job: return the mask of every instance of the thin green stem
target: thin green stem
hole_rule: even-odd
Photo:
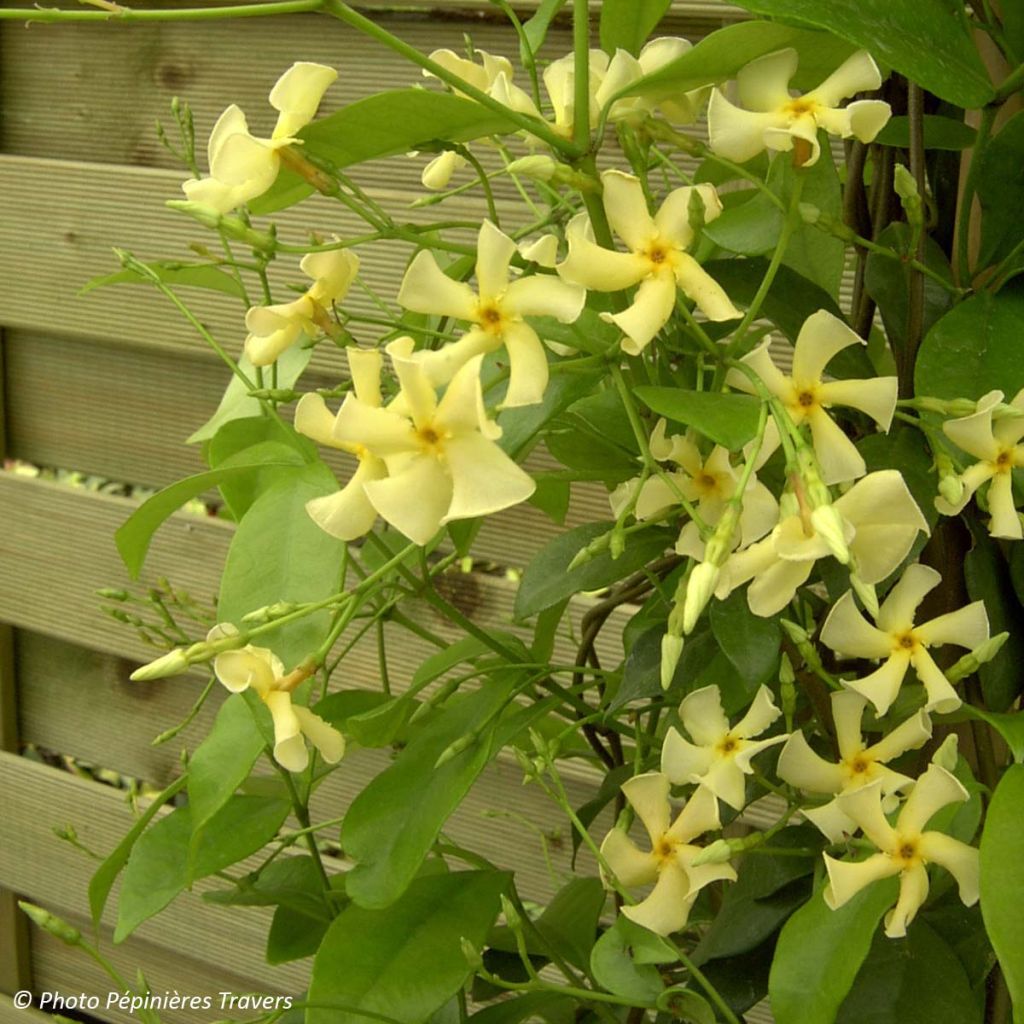
[[[590,87],[589,76],[590,52],[589,0],[573,0],[574,95],[573,122],[573,141],[578,151],[582,153],[588,150],[590,142]]]
[[[318,11],[323,7],[323,0],[279,0],[279,2],[266,2],[224,7],[141,10],[127,8],[115,3],[104,9],[84,10],[62,10],[54,8],[0,8],[0,20],[52,23],[65,22],[124,22],[201,21],[273,16]]]

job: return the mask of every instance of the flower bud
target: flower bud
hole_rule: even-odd
[[[477,738],[475,733],[460,737],[443,750],[434,763],[434,769],[438,769],[474,744]]]
[[[524,177],[543,182],[551,182],[559,172],[559,165],[549,156],[538,154],[523,157],[513,161],[508,165],[507,170],[510,174]]]
[[[894,189],[901,200],[901,204],[907,216],[907,222],[913,227],[918,228],[923,225],[923,209],[922,202],[915,178],[903,164],[896,164],[894,171]]]
[[[952,773],[956,767],[959,755],[958,750],[958,736],[954,733],[950,733],[932,755],[932,763],[937,765]]]
[[[461,937],[460,942],[461,951],[470,969],[474,971],[483,965],[483,960],[481,954],[469,939],[465,937]]]
[[[962,502],[964,491],[964,484],[960,475],[956,474],[940,474],[938,489],[941,496],[952,506],[957,506]]]
[[[731,860],[734,852],[730,841],[720,838],[706,847],[690,862],[690,866],[695,867],[705,864],[716,863],[725,863]]]
[[[682,637],[671,633],[667,633],[662,637],[661,646],[660,679],[662,689],[667,691],[672,683],[684,646],[684,641]]]
[[[133,671],[130,676],[130,680],[136,682],[153,680],[181,674],[189,668],[189,661],[184,650],[180,648],[176,648],[157,659]]]
[[[833,505],[827,504],[814,508],[811,514],[811,521],[814,528],[824,541],[835,558],[844,565],[850,561],[850,552],[845,537],[845,525],[843,519]]]
[[[850,572],[849,580],[852,588],[865,608],[876,620],[879,613],[879,603],[875,587],[864,582],[855,570]],[[855,568],[851,563],[851,569]]]
[[[171,209],[178,210],[192,217],[204,226],[214,230],[221,231],[257,250],[271,253],[276,247],[276,241],[272,234],[258,231],[253,228],[237,217],[221,214],[212,208],[196,202],[187,200],[167,200],[164,205]]]
[[[952,684],[977,672],[982,665],[992,660],[1004,645],[1009,636],[1009,632],[1002,632],[990,638],[955,662],[944,674]]]
[[[62,941],[68,945],[80,945],[82,937],[80,931],[65,921],[39,906],[25,901],[19,901],[18,905],[21,909],[36,925]]]
[[[714,592],[720,573],[719,566],[707,561],[696,566],[690,575],[684,600],[682,629],[684,635],[689,635],[692,631]]]

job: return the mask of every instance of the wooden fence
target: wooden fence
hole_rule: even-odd
[[[106,289],[78,297],[83,282],[116,267],[109,248],[119,244],[143,258],[186,255],[188,242],[206,238],[162,203],[177,196],[182,175],[156,140],[153,121],[167,118],[172,95],[189,98],[201,141],[226,103],[239,102],[257,130],[267,126],[266,92],[278,73],[296,59],[321,61],[341,69],[324,109],[419,78],[414,68],[340,24],[307,15],[236,22],[31,26],[0,22],[0,455],[152,488],[202,468],[197,451],[182,441],[210,415],[226,382],[224,369],[162,298],[145,288]],[[87,883],[95,862],[53,834],[71,824],[86,847],[106,855],[133,820],[125,792],[74,766],[91,766],[160,787],[176,774],[180,747],[197,743],[210,725],[217,700],[174,742],[154,749],[151,738],[183,717],[198,692],[193,679],[131,684],[127,675],[151,654],[133,634],[101,615],[95,588],[127,584],[111,535],[135,505],[132,500],[11,470],[0,475],[0,1024],[35,1019],[8,999],[17,990],[106,993],[111,986],[91,961],[27,924],[13,903],[17,893],[85,926]],[[201,900],[204,882],[116,948],[103,928],[104,949],[128,977],[141,968],[153,990],[300,992],[307,981],[309,960],[269,969],[262,948],[269,915],[260,909],[225,911]],[[522,782],[517,766],[499,761],[472,793],[450,827],[452,834],[504,865],[519,864],[525,893],[542,898],[553,887],[539,841],[514,815],[521,815],[549,837],[556,872],[567,869],[568,830],[555,810]],[[515,53],[514,37],[483,0],[405,0],[400,6],[373,0],[362,5],[419,48],[460,47],[465,32],[487,51]],[[157,535],[142,583],[165,576],[200,599],[212,601],[232,526],[220,521],[179,514]],[[497,515],[481,534],[480,554],[502,565],[521,566],[557,529],[528,505]],[[479,624],[507,626],[512,586],[490,574],[459,576],[455,599]],[[387,759],[381,752],[361,751],[318,792],[321,817],[335,816]],[[357,177],[379,201],[401,210],[419,193],[417,162],[360,168]],[[725,3],[679,0],[664,28],[692,38],[741,15]],[[346,233],[355,227],[345,213],[323,200],[283,217],[284,234],[299,241],[310,228]],[[241,311],[227,299],[200,294],[188,298],[213,333],[237,350]],[[383,243],[361,251],[365,272],[383,292],[397,288],[404,253]],[[408,678],[422,652],[406,633],[391,636],[389,661],[398,679]],[[573,494],[570,523],[607,512],[602,489],[579,486]],[[357,645],[345,680],[375,685],[376,653]],[[332,383],[340,362],[326,345],[313,358],[317,383]],[[569,50],[569,34],[561,24],[551,34],[551,53]],[[167,1022],[209,1020],[209,1013],[167,1012]],[[475,203],[455,201],[452,216],[478,215]],[[580,801],[591,783],[583,776],[571,780]],[[128,1013],[103,1011],[102,1020],[132,1021]]]

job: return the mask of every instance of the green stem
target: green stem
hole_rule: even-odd
[[[290,772],[279,764],[270,756],[271,762],[282,777],[289,792],[295,816],[301,827],[300,832],[314,861],[325,895],[333,890],[327,873],[317,844],[311,821],[307,804],[301,800]]]
[[[235,6],[221,7],[145,10],[129,9],[113,3],[108,10],[66,10],[39,8],[28,9],[0,8],[0,20],[13,20],[44,23],[104,21],[113,22],[202,21],[223,19],[261,17],[319,11],[323,5],[323,0],[280,0],[280,2],[265,2]]]
[[[573,126],[573,140],[576,147],[581,153],[588,152],[590,140],[589,122],[590,116],[589,50],[590,46],[589,7],[589,0],[573,0],[574,93]]]
[[[431,59],[420,51],[357,12],[342,0],[322,0],[318,8],[383,44],[444,82],[458,92],[474,100],[495,114],[509,121],[545,142],[554,149],[572,156],[576,155],[576,148],[559,135],[545,122],[537,118],[514,111]]]
[[[678,958],[692,978],[703,988],[708,997],[712,1001],[728,1024],[743,1024],[715,987],[693,962],[689,957],[676,943],[672,942]]]

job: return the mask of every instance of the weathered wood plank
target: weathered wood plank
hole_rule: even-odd
[[[46,1024],[54,1019],[51,1016],[30,1008],[20,1009],[15,1007],[11,999],[4,995],[0,994],[0,1024]]]
[[[69,467],[85,473],[144,486],[162,486],[207,468],[200,458],[199,446],[185,446],[184,439],[214,412],[229,373],[221,362],[197,355],[95,342],[85,345],[70,337],[8,331],[6,337],[8,355],[10,456],[45,466]],[[539,548],[563,530],[530,504],[522,504],[486,520],[475,547],[476,557],[522,568]],[[574,484],[566,527],[610,516],[607,493],[602,484]],[[336,450],[324,449],[322,453],[342,482],[351,475],[354,461]],[[538,450],[526,464],[535,471],[553,468],[554,462]],[[310,388],[329,384],[331,379],[313,374],[302,386]],[[287,407],[282,414],[289,419],[293,407]]]

